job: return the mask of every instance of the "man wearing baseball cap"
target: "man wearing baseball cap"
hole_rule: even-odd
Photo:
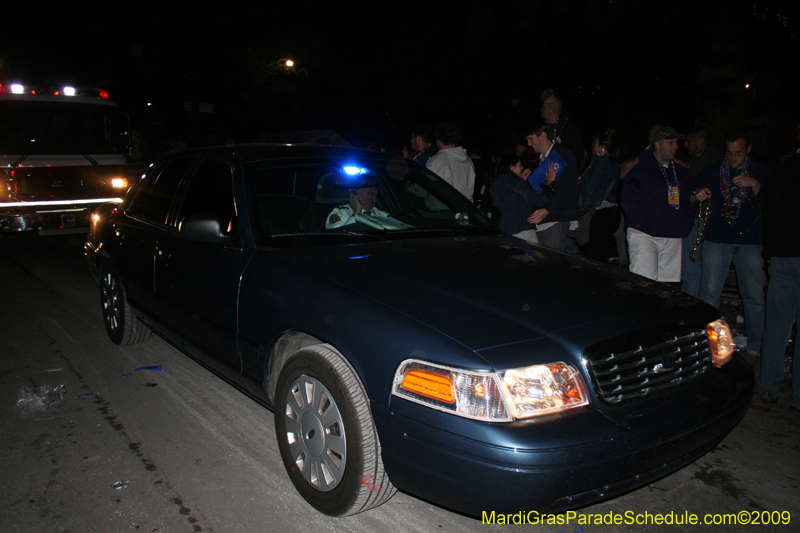
[[[691,187],[692,176],[685,167],[674,162],[679,140],[685,137],[670,127],[662,127],[653,134],[653,145],[639,156],[639,162],[625,177],[622,188],[622,206],[625,211],[630,262],[630,271],[657,281],[676,283],[681,280],[681,240],[688,235],[693,223],[693,206],[707,198],[711,192],[707,189],[699,189],[695,192]]]

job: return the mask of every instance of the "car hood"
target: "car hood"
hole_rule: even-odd
[[[398,240],[377,243],[284,250],[277,253],[295,266],[308,270],[375,300],[456,340],[473,350],[541,338],[562,330],[620,316],[640,315],[642,325],[654,311],[665,319],[688,315],[684,307],[698,304],[697,300],[663,285],[619,269],[585,260],[578,256],[532,245],[511,237],[460,237]],[[605,331],[606,337],[614,332]]]

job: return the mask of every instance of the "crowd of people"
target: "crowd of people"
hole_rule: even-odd
[[[485,212],[494,214],[503,232],[556,249],[615,264],[652,280],[667,283],[718,308],[730,266],[734,265],[744,313],[748,353],[761,356],[761,376],[757,387],[764,403],[777,403],[784,374],[784,353],[800,311],[800,219],[793,215],[793,207],[800,204],[800,150],[774,168],[752,158],[752,136],[746,128],[731,128],[724,137],[724,153],[714,149],[708,129],[696,126],[684,134],[658,123],[649,129],[646,148],[629,158],[621,148],[620,132],[606,127],[585,140],[578,125],[564,112],[562,102],[551,91],[542,94],[541,123],[533,125],[519,141],[497,158],[479,158],[462,147],[460,129],[452,123],[413,125],[403,156],[434,171]],[[348,204],[329,216],[327,228],[350,224],[360,212],[384,214],[374,206],[377,189],[366,183]],[[792,407],[800,409],[800,350],[795,332]],[[443,210],[437,199],[420,192],[430,213]],[[185,150],[186,144],[171,138],[164,152]],[[220,140],[210,137],[196,144],[217,144]]]
[[[734,265],[744,313],[748,353],[761,357],[761,374],[757,389],[763,402],[773,404],[779,401],[779,386],[784,376],[784,355],[794,324],[800,317],[800,218],[792,216],[792,208],[800,203],[800,149],[774,169],[751,157],[752,139],[747,128],[733,128],[725,134],[723,154],[713,148],[708,129],[695,126],[684,135],[669,126],[655,125],[649,130],[648,145],[637,155],[621,161],[618,132],[607,127],[592,137],[590,152],[577,125],[563,111],[561,100],[551,94],[543,99],[542,122],[532,127],[514,152],[500,157],[491,176],[477,181],[474,164],[461,144],[457,127],[450,123],[442,124],[432,131],[423,125],[414,126],[405,156],[428,167],[488,213],[499,215],[499,226],[504,232],[542,245],[619,265],[647,278],[669,284],[717,308],[730,266]],[[800,350],[795,332],[791,408],[800,409]],[[678,156],[682,144],[688,159]]]

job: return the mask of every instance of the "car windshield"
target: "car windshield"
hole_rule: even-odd
[[[380,239],[396,239],[471,233],[495,235],[499,231],[470,201],[433,173],[400,157],[389,159],[361,159],[307,159],[275,162],[269,161],[250,163],[247,168],[247,180],[259,241],[267,247],[338,243]],[[356,214],[353,204],[362,209]],[[358,201],[351,202],[352,196],[358,196]]]

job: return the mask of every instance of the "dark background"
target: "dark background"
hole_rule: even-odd
[[[713,144],[722,151],[722,133],[732,126],[747,125],[754,130],[754,154],[772,163],[789,151],[800,116],[798,97],[799,2],[590,0],[512,1],[467,0],[424,3],[376,2],[371,5],[338,1],[234,1],[209,5],[145,1],[117,5],[104,2],[44,3],[5,8],[0,43],[0,81],[102,87],[130,114],[133,125],[156,153],[170,137],[183,139],[192,147],[210,135],[243,143],[284,131],[333,128],[358,147],[372,142],[396,152],[407,139],[409,126],[418,121],[456,120],[465,132],[464,144],[472,151],[491,152],[516,140],[539,118],[542,89],[552,88],[564,103],[566,112],[581,127],[587,144],[598,130],[615,127],[633,150],[644,146],[647,127],[658,121],[684,131],[697,124],[711,128]],[[285,70],[278,61],[293,58],[297,67]]]

